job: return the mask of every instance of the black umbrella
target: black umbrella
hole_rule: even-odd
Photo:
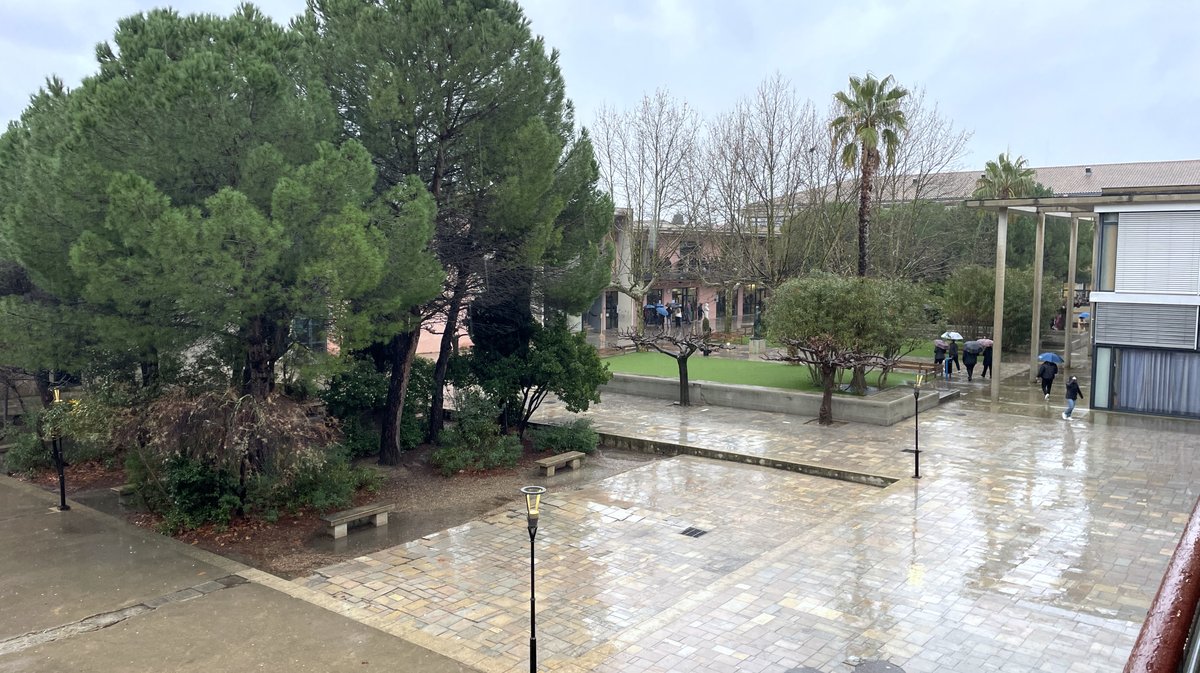
[[[978,341],[968,341],[964,343],[963,352],[979,354],[983,352],[984,346]]]

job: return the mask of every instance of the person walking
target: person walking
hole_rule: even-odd
[[[943,370],[944,376],[946,381],[950,381],[952,374],[952,365],[953,361],[948,357],[946,357],[943,362]]]
[[[1079,385],[1075,376],[1071,376],[1066,386],[1066,391],[1067,409],[1062,413],[1062,417],[1065,421],[1071,419],[1074,410],[1078,399],[1081,395],[1081,391]]]
[[[984,348],[982,355],[982,363],[981,378],[987,378],[992,368],[992,346],[989,345]]]
[[[974,351],[964,349],[962,356],[962,363],[966,368],[968,375],[968,381],[973,381],[973,371],[977,363],[978,354]]]
[[[934,354],[934,363],[940,373],[944,366],[943,364],[946,356],[946,349],[940,346],[935,343]]]
[[[950,339],[947,357],[953,362],[955,371],[961,371],[961,366],[959,358],[959,351],[957,341]]]
[[[1054,379],[1058,373],[1058,369],[1055,363],[1048,361],[1043,361],[1038,370],[1037,376],[1041,382],[1041,386],[1045,400],[1049,399],[1052,386]]]

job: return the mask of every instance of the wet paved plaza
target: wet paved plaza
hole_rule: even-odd
[[[1045,402],[1018,376],[1012,376],[999,404],[985,398],[987,382],[964,388],[964,397],[921,415],[922,480],[912,480],[912,420],[887,428],[854,424],[823,428],[798,417],[714,407],[680,408],[655,400],[608,394],[588,415],[600,431],[873,473],[898,480],[880,488],[779,470],[686,456],[657,461],[577,490],[555,492],[554,478],[534,480],[548,487],[538,538],[538,659],[543,670],[588,671],[852,671],[855,660],[890,662],[908,672],[1121,670],[1198,491],[1193,484],[1200,442],[1198,423],[1080,413],[1069,423],[1058,417],[1063,401]],[[528,542],[522,504],[514,500],[512,507],[475,522],[329,568],[292,583],[264,581],[485,671],[528,671]],[[565,411],[552,406],[538,413],[541,421],[565,418]],[[688,526],[709,531],[698,539],[680,534]]]

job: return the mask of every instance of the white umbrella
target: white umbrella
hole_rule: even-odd
[[[942,339],[948,339],[957,341],[963,339],[962,335],[957,332],[953,331],[946,331],[941,336]]]

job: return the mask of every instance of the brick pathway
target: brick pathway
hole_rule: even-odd
[[[1196,494],[1192,486],[1200,448],[1197,423],[1101,416],[1102,425],[1088,414],[1067,423],[1013,380],[1003,406],[1025,414],[993,413],[975,392],[921,417],[922,480],[912,480],[912,421],[888,428],[859,425],[820,427],[793,416],[715,408],[678,408],[654,400],[612,395],[587,415],[604,431],[851,469],[900,478],[886,489],[691,456],[657,461],[576,491],[554,493],[554,480],[530,480],[550,487],[538,539],[538,642],[543,671],[787,671],[805,666],[828,672],[852,670],[846,661],[885,659],[908,673],[980,671],[1092,671],[1121,669]],[[294,593],[322,597],[330,606],[486,671],[528,671],[528,543],[522,503],[470,524],[329,568],[293,584]],[[565,416],[552,405],[539,414],[544,421]],[[698,539],[679,534],[687,526],[709,531]]]

